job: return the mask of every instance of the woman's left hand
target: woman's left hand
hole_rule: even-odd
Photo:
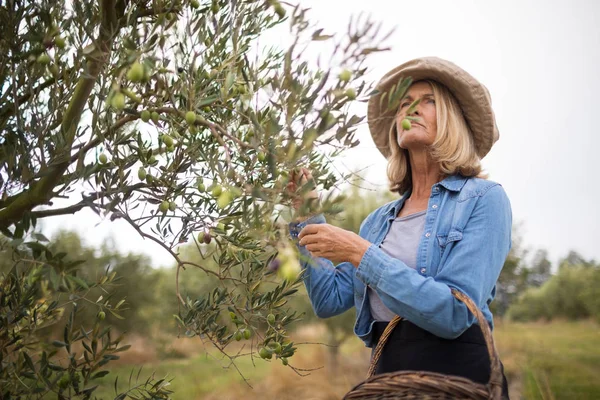
[[[335,263],[350,261],[357,268],[364,254],[371,244],[371,243],[353,232],[342,229],[326,223],[324,224],[310,224],[303,228],[297,237],[300,239],[299,244],[306,247],[313,257],[323,257]]]

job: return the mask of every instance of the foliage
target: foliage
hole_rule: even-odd
[[[349,112],[354,100],[367,101],[372,86],[364,80],[366,57],[384,49],[379,45],[385,38],[378,25],[362,17],[350,21],[346,35],[330,35],[310,22],[305,9],[276,1],[174,0],[107,0],[67,2],[33,1],[7,1],[0,6],[0,147],[0,230],[16,249],[23,244],[43,255],[46,250],[33,233],[39,220],[91,209],[101,218],[124,220],[148,241],[169,251],[177,264],[175,294],[179,311],[173,310],[186,333],[206,339],[222,350],[243,331],[252,331],[252,352],[266,346],[284,347],[277,357],[294,353],[293,343],[286,342],[286,328],[299,317],[286,306],[287,298],[296,292],[300,279],[280,280],[264,268],[275,255],[292,250],[282,213],[294,198],[284,192],[289,171],[301,165],[312,170],[317,185],[328,191],[342,178],[330,171],[331,161],[345,149],[359,144],[353,134],[363,118]],[[53,290],[76,290],[95,267],[68,268],[57,273],[45,258],[38,267],[49,272],[40,278],[40,285],[52,284]],[[184,297],[178,288],[182,269],[197,269],[217,279],[220,284],[209,292]],[[194,263],[180,258],[177,245],[193,242],[202,259]],[[28,273],[3,278],[2,284],[26,288]],[[335,215],[340,199],[327,197],[317,211]],[[284,23],[288,26],[290,41],[280,48],[268,44],[283,37]],[[309,48],[321,51],[328,59],[316,63],[307,58]],[[29,316],[34,312],[34,302],[23,303]],[[298,197],[312,189],[312,183],[300,189]],[[268,323],[267,314],[275,314],[275,323]],[[7,331],[17,322],[10,319]],[[301,213],[316,211],[302,207]]]
[[[572,320],[593,317],[600,322],[600,303],[599,299],[600,293],[600,266],[590,262],[580,265],[573,265],[563,262],[562,266],[559,271],[540,287],[532,287],[525,291],[509,309],[507,314],[509,318],[519,321],[527,321],[541,319],[550,320],[556,318],[563,318]]]
[[[54,392],[59,398],[75,398],[89,399],[97,386],[98,380],[109,373],[105,368],[106,364],[120,357],[117,353],[127,350],[128,346],[121,346],[122,335],[115,338],[105,320],[106,313],[118,316],[123,300],[115,302],[103,298],[89,297],[93,289],[104,290],[114,282],[115,273],[100,274],[95,280],[84,279],[78,274],[82,261],[69,261],[64,252],[56,253],[45,244],[45,238],[38,233],[35,240],[16,239],[11,241],[2,240],[1,254],[13,260],[13,267],[0,273],[0,398],[39,398]],[[166,398],[170,392],[164,387],[167,383],[151,379],[122,393],[116,393],[119,399],[133,398],[142,393],[159,398]],[[57,337],[40,340],[39,332],[49,328],[61,333]],[[78,323],[78,316],[84,308],[92,308],[94,317]]]
[[[494,300],[491,304],[491,310],[496,316],[501,317],[505,315],[509,308],[519,297],[524,292],[531,287],[539,287],[551,277],[551,264],[548,260],[548,256],[547,251],[543,249],[537,250],[532,260],[527,259],[531,250],[522,246],[523,239],[520,233],[521,226],[515,223],[512,230],[512,247],[505,261],[496,286],[496,294]]]

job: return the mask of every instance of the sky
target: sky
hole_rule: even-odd
[[[393,67],[417,57],[436,56],[453,62],[471,74],[489,89],[501,137],[481,163],[491,179],[502,184],[511,201],[514,225],[519,223],[524,245],[534,250],[542,248],[548,250],[550,260],[555,264],[571,250],[579,252],[584,258],[600,260],[600,211],[597,204],[600,194],[596,153],[600,147],[600,133],[596,123],[600,108],[596,95],[600,90],[600,0],[541,1],[494,1],[438,0],[409,1],[301,0],[302,6],[312,8],[310,14],[329,34],[344,34],[350,16],[363,12],[382,23],[384,30],[395,27],[395,34],[386,42],[392,50],[374,55],[367,64],[371,71],[366,79],[376,81]],[[79,212],[75,216],[55,218],[44,222],[44,231],[50,234],[60,228],[75,229],[85,234],[92,245],[112,235],[117,246],[126,251],[144,252],[150,256],[156,266],[173,265],[170,256],[152,243],[143,240],[126,223],[101,221],[92,212]],[[386,161],[373,144],[368,128],[365,123],[356,133],[361,145],[348,151],[335,163],[342,172],[360,169],[367,182],[362,186],[383,188],[387,186]],[[366,103],[358,103],[357,113],[366,115]]]

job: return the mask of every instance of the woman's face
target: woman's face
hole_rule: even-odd
[[[415,83],[410,87],[406,98],[401,101],[399,110],[395,121],[398,134],[397,140],[400,148],[411,150],[421,149],[431,145],[434,141],[437,134],[436,105],[434,99],[433,91],[429,83],[423,81]],[[411,129],[403,131],[401,122],[407,116],[407,112],[411,103],[418,99],[422,99],[410,116],[418,117],[418,121],[411,121]]]

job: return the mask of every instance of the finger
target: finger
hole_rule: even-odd
[[[317,233],[319,228],[318,228],[317,224],[310,224],[306,226],[305,226],[300,232],[298,236],[300,239],[305,236],[308,235],[315,234]]]
[[[311,171],[308,169],[306,168],[301,169],[303,170],[303,174],[305,175],[307,179],[311,179],[312,177]]]
[[[299,182],[301,187],[302,186],[307,182],[307,180],[306,176],[304,172],[303,171],[300,175]]]
[[[299,240],[299,244],[303,246],[307,246],[319,243],[319,241],[316,236],[317,235],[308,235],[303,238]]]
[[[313,255],[316,256],[320,253],[318,248],[317,245],[313,244],[309,244],[311,245],[305,246],[308,251]]]

